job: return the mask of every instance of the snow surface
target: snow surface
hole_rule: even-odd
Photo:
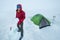
[[[16,19],[15,14],[16,16],[15,12],[16,14],[16,5],[19,3],[21,3],[23,7],[23,11],[24,10],[26,14],[26,18],[24,22],[24,36],[22,40],[60,40],[60,18],[59,20],[60,16],[60,7],[59,3],[60,5],[60,0],[0,0],[0,40],[19,40],[20,36],[20,33],[16,31],[18,30],[16,26],[18,19]],[[38,13],[39,13],[43,15],[48,19],[51,21],[51,26],[41,29],[39,29],[39,27],[33,24],[34,23],[30,21],[32,20],[30,20],[33,15],[37,14]],[[53,16],[57,16],[56,17],[53,21]],[[10,30],[10,27],[12,27],[12,30]]]

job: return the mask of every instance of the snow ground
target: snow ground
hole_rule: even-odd
[[[9,1],[7,0],[4,1],[2,0],[0,2],[0,40],[19,40],[20,35],[21,34],[17,32],[17,29],[16,24],[18,20],[18,19],[15,18],[15,16],[16,4],[19,3],[23,4],[23,9],[26,13],[26,18],[24,22],[24,36],[22,40],[60,40],[60,18],[59,20],[60,16],[60,7],[59,3],[60,5],[60,0],[36,0],[38,1],[32,0],[27,0],[29,1],[21,0],[12,0],[14,1],[10,0]],[[34,15],[36,14],[39,13],[43,15],[52,22],[53,21],[53,23],[51,23],[51,26],[41,29],[37,28],[39,27],[35,25],[30,21],[30,18]],[[53,20],[52,20],[54,15],[55,16],[56,16],[55,20]],[[12,27],[12,30],[10,30],[10,27]],[[39,5],[38,6],[38,4],[39,4]],[[33,7],[33,5],[34,5],[34,6]]]

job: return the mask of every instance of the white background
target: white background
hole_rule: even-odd
[[[16,26],[18,19],[17,20],[15,16],[16,14],[16,5],[20,3],[21,5],[22,3],[23,10],[24,10],[26,14],[26,18],[24,22],[24,38],[21,40],[60,40],[60,0],[0,0],[0,40],[18,40],[20,36],[20,33],[17,32],[17,27]],[[52,22],[54,20],[52,20],[54,15],[55,16],[56,16],[54,23],[52,23],[50,27],[42,28],[44,29],[39,29],[38,26],[34,25],[30,20],[33,15],[37,14],[38,13],[39,13],[43,15]],[[12,29],[10,32],[10,27],[12,27]]]

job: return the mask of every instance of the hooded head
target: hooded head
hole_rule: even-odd
[[[22,10],[22,5],[21,4],[17,4],[17,10],[20,9],[18,10]]]

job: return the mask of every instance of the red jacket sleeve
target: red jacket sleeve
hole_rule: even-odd
[[[25,12],[23,10],[21,15],[20,16],[20,20],[19,18],[18,24],[20,24],[24,21],[25,17]]]
[[[23,12],[22,19],[19,21],[23,22],[25,18],[25,12]]]

